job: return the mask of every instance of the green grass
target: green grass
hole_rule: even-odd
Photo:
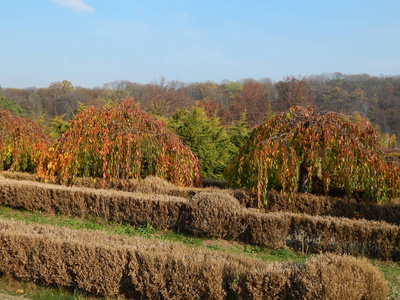
[[[211,245],[207,245],[206,248],[213,250],[222,250],[222,247],[218,245],[214,244],[209,244]]]
[[[379,270],[383,273],[389,284],[390,290],[390,298],[391,300],[400,299],[400,266],[398,263],[373,261],[372,263],[379,268]]]
[[[196,246],[200,246],[202,242],[203,241],[199,238],[190,236],[187,236],[181,233],[178,233],[170,231],[165,231],[167,232],[163,232],[158,236],[163,240],[173,242],[179,242],[187,245]]]
[[[146,237],[148,238],[150,237],[158,231],[150,224],[146,224],[146,225],[137,226],[134,232],[142,236],[142,237]]]
[[[237,243],[221,242],[217,240],[208,240],[207,244],[203,243],[206,238],[190,236],[170,231],[159,231],[149,224],[141,226],[135,228],[128,224],[119,224],[94,218],[90,219],[73,218],[62,215],[51,215],[40,212],[32,212],[0,206],[0,219],[5,219],[62,227],[81,230],[98,230],[110,233],[131,236],[137,235],[147,238],[159,239],[172,242],[180,243],[192,248],[207,249],[253,257],[266,261],[277,262],[304,262],[309,256],[294,252],[288,249],[283,249],[273,250],[262,247]],[[23,295],[28,298],[33,299],[47,299],[51,300],[56,299],[70,299],[74,300],[83,299],[96,299],[75,291],[70,291],[60,288],[40,287],[31,283],[25,283],[18,281],[12,281],[4,277],[0,277],[0,293],[5,293],[13,295],[22,295],[14,292],[20,289],[24,291]],[[397,263],[372,260],[370,262],[379,268],[388,280],[391,291],[389,300],[393,300],[400,299],[400,265]]]
[[[28,298],[34,300],[94,300],[99,298],[87,296],[80,292],[75,290],[74,291],[70,291],[64,288],[58,288],[42,286],[37,285],[33,283],[24,282],[16,280],[2,276],[0,279],[0,294],[6,294],[21,297]]]

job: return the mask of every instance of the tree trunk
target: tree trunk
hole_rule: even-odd
[[[298,186],[298,192],[305,193],[309,192],[308,191],[308,170],[306,166],[305,166],[303,162],[300,166],[300,170]]]

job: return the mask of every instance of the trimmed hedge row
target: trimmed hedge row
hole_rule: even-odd
[[[56,285],[82,290],[94,295],[114,297],[122,295],[130,299],[338,299],[358,299],[371,300],[386,299],[389,291],[387,284],[382,274],[366,260],[332,255],[317,256],[304,263],[266,263],[258,260],[204,250],[191,249],[178,244],[146,239],[121,237],[100,232],[79,231],[40,225],[27,225],[20,222],[0,220],[0,273],[45,285]]]
[[[400,227],[383,222],[360,220],[352,220],[343,218],[312,216],[304,214],[297,214],[286,212],[261,213],[256,210],[242,208],[234,197],[221,193],[201,193],[192,198],[185,213],[185,223],[181,224],[186,231],[196,234],[202,234],[220,238],[240,240],[247,243],[264,246],[271,248],[279,248],[287,246],[295,250],[310,253],[333,252],[343,254],[358,255],[385,260],[400,261]]]
[[[263,209],[266,212],[271,212],[284,211],[296,213],[303,213],[311,215],[331,216],[338,217],[344,217],[354,219],[362,219],[388,222],[393,224],[400,225],[400,204],[398,199],[391,203],[385,204],[380,204],[359,202],[354,199],[349,199],[337,198],[326,196],[318,196],[310,194],[296,193],[290,201],[287,196],[275,191],[269,191],[266,195],[266,197]],[[258,205],[256,194],[241,190],[236,190],[233,194],[240,202],[243,206],[256,208]]]
[[[392,203],[386,204],[380,204],[359,202],[354,199],[346,199],[327,196],[318,196],[310,194],[296,193],[290,201],[287,197],[276,191],[269,191],[266,195],[266,199],[262,211],[267,212],[283,212],[302,213],[310,215],[324,216],[343,217],[353,219],[362,219],[378,221],[383,221],[400,226],[400,199],[394,199]],[[258,200],[257,195],[246,190],[232,190],[226,189],[222,190],[215,188],[216,184],[208,184],[209,188],[196,188],[178,187],[162,179],[153,176],[149,176],[140,181],[136,180],[123,180],[112,182],[107,182],[106,189],[110,189],[129,192],[151,193],[188,198],[205,191],[209,192],[222,191],[234,196],[245,208],[258,208]],[[77,178],[75,186],[80,187],[99,189],[104,190],[101,180],[95,180],[92,178]],[[25,173],[11,172],[3,172],[4,177],[11,179],[36,181],[38,179],[33,175]],[[204,185],[211,181],[204,180]]]
[[[400,227],[381,222],[328,217],[317,217],[303,214],[285,213],[261,213],[255,210],[243,208],[236,199],[226,193],[208,192],[199,193],[189,200],[183,198],[163,195],[156,195],[64,187],[31,182],[8,180],[1,180],[0,185],[0,204],[20,208],[82,217],[86,216],[97,217],[118,222],[127,222],[134,226],[150,224],[158,229],[170,229],[188,232],[193,234],[239,240],[251,244],[275,248],[287,247],[308,253],[333,252],[343,254],[359,255],[386,260],[400,261]]]
[[[150,224],[160,229],[169,229],[175,226],[178,222],[183,207],[188,201],[184,198],[171,196],[124,192],[60,186],[28,181],[2,180],[0,183],[0,205],[4,205],[16,208],[21,208],[33,211],[43,211],[49,213],[81,217],[92,217],[124,223],[128,223],[134,226]]]

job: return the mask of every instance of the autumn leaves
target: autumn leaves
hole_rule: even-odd
[[[346,195],[350,197],[357,192],[364,200],[382,202],[400,195],[400,184],[398,166],[385,162],[375,130],[367,120],[360,118],[353,118],[330,112],[316,112],[311,108],[295,106],[254,128],[239,154],[230,163],[226,169],[226,175],[231,186],[248,188],[257,193],[261,204],[263,197],[268,190],[277,189],[290,196],[296,192],[329,193],[333,190],[340,190]],[[96,109],[92,107],[76,115],[68,131],[52,144],[37,123],[14,116],[8,111],[0,110],[0,168],[18,171],[35,171],[40,178],[71,185],[77,177],[91,177],[102,178],[103,182],[143,177],[153,175],[163,178],[179,186],[200,186],[202,179],[198,158],[182,141],[179,137],[166,127],[165,123],[156,119],[139,108],[132,99],[125,99],[110,106]]]

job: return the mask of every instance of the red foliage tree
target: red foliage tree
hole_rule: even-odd
[[[217,114],[219,110],[219,106],[216,101],[217,100],[203,100],[197,103],[198,106],[204,109],[205,113],[208,118],[210,118],[216,115],[218,115]]]
[[[268,100],[269,95],[261,83],[256,81],[249,81],[244,84],[242,88],[236,95],[229,108],[232,116],[232,120],[238,120],[241,114],[245,111],[246,113],[248,122],[250,127],[252,127],[262,122],[266,115],[270,105]]]
[[[352,119],[346,118],[336,113],[315,112],[310,108],[306,109],[298,106],[271,119],[255,128],[238,156],[228,167],[227,171],[228,179],[231,185],[241,187],[247,187],[257,193],[260,201],[269,189],[278,189],[289,195],[297,191],[306,192],[317,192],[316,187],[326,193],[335,189],[343,191],[347,196],[351,196],[355,193],[361,193],[365,200],[381,202],[400,195],[400,186],[399,167],[386,163],[375,131],[370,123],[360,118]],[[319,186],[315,187],[312,183],[319,182]]]
[[[305,78],[298,79],[292,76],[286,76],[283,80],[278,82],[275,86],[277,90],[277,98],[274,105],[276,110],[280,111],[284,111],[295,105],[307,106],[313,103],[315,96],[310,87],[309,87]]]
[[[164,123],[155,119],[135,105],[133,99],[124,99],[113,107],[96,109],[92,107],[76,115],[72,122],[69,130],[57,141],[53,145],[42,159],[38,172],[39,176],[53,180],[58,180],[64,183],[73,183],[74,178],[82,176],[101,177],[105,180],[113,180],[143,177],[149,175],[154,175],[168,180],[178,185],[183,186],[201,185],[201,176],[197,157],[184,145],[179,137],[166,128]]]
[[[38,164],[41,154],[46,150],[48,145],[50,142],[50,138],[45,135],[39,123],[17,116],[6,110],[2,109],[0,111],[0,170],[21,171],[34,171]]]

